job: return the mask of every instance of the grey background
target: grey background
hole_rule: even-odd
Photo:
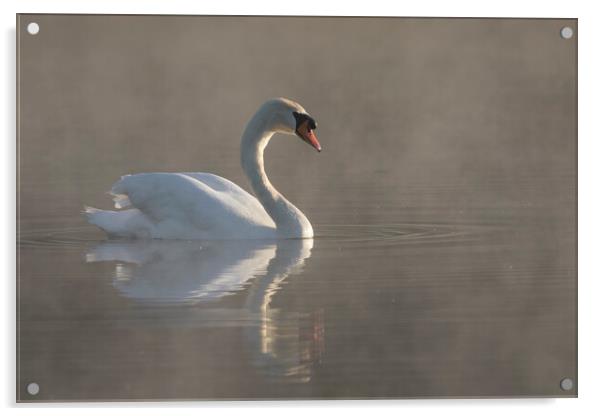
[[[494,204],[499,207],[531,202],[552,209],[574,197],[566,188],[545,186],[551,176],[570,177],[575,174],[576,39],[567,41],[557,36],[562,25],[573,21],[490,19],[297,18],[76,16],[39,16],[40,36],[21,36],[20,76],[21,86],[20,184],[45,182],[60,189],[60,197],[35,205],[33,194],[21,192],[24,219],[60,202],[67,211],[79,208],[83,201],[94,206],[111,206],[103,194],[121,173],[145,171],[210,171],[247,186],[239,166],[239,138],[246,121],[266,98],[282,95],[297,100],[319,121],[318,135],[326,151],[319,155],[289,136],[273,139],[266,157],[268,172],[278,187],[303,207],[302,201],[315,196],[316,188],[334,190],[361,186],[365,199],[373,199],[370,186],[421,186],[420,192],[404,197],[404,203],[417,205],[439,199],[423,189],[454,187],[445,197],[447,203]],[[393,192],[384,199],[401,199]],[[364,208],[363,215],[379,215]],[[337,205],[337,197],[324,202]]]
[[[575,396],[558,388],[562,377],[576,378],[576,87],[577,21],[573,19],[505,19],[20,15],[18,31],[19,121],[20,338],[19,389],[24,393],[26,380],[42,380],[39,399],[183,398],[505,396]],[[203,171],[217,173],[250,190],[239,165],[239,138],[246,122],[265,99],[281,95],[300,102],[318,122],[317,134],[325,150],[319,154],[293,136],[275,136],[266,152],[267,173],[277,188],[307,214],[317,234],[311,259],[274,302],[284,311],[321,316],[327,348],[310,382],[301,387],[261,378],[245,358],[248,354],[237,330],[222,328],[192,332],[175,328],[138,326],[140,305],[122,300],[111,288],[111,268],[84,264],[86,245],[105,239],[102,233],[87,225],[79,213],[83,205],[111,208],[111,200],[105,193],[121,174],[151,171]],[[152,359],[127,355],[146,340]],[[33,37],[24,31],[29,20],[39,22],[41,32]],[[561,39],[559,30],[569,24],[576,32],[572,40]],[[196,322],[207,319],[201,310],[182,319]],[[122,319],[134,323],[124,339]]]

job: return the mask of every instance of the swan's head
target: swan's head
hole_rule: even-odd
[[[315,121],[300,104],[285,98],[278,98],[267,101],[259,111],[269,113],[269,121],[271,129],[274,131],[297,136],[320,152],[322,148],[314,132],[317,126]]]

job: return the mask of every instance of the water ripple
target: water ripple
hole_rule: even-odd
[[[496,229],[496,226],[432,223],[398,223],[394,224],[378,224],[324,225],[318,225],[314,228],[318,230],[317,239],[334,240],[352,243],[383,243],[388,245],[399,244],[440,243],[477,240],[484,234]]]
[[[492,231],[500,227],[481,225],[477,225],[434,223],[397,223],[393,224],[322,224],[314,225],[317,240],[337,241],[350,244],[363,243],[394,245],[395,244],[416,244],[456,242],[477,240],[484,234]],[[44,247],[50,249],[54,247],[69,248],[76,248],[103,240],[95,231],[88,226],[49,228],[32,231],[21,232],[19,238],[20,247]]]
[[[30,231],[22,231],[18,236],[18,242],[21,247],[44,247],[50,249],[54,247],[61,248],[77,248],[91,243],[98,242],[98,235],[91,233],[91,228],[88,226],[81,226],[79,227],[67,227],[39,229]]]

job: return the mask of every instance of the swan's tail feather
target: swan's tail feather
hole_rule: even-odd
[[[99,209],[88,206],[84,206],[84,209],[80,212],[87,217],[88,221],[97,213],[100,211]]]
[[[124,175],[116,182],[108,193],[112,196],[114,203],[115,208],[120,209],[126,208],[132,206],[131,202],[127,194],[126,186],[125,181],[133,175]]]
[[[120,211],[103,210],[87,206],[82,210],[89,223],[98,227],[107,233],[110,237],[129,238],[148,238],[150,234],[150,225],[144,216],[136,209],[131,209]]]
[[[82,212],[86,217],[88,222],[93,225],[97,226],[106,232],[110,235],[114,232],[111,225],[111,218],[115,212],[113,211],[107,211],[95,208],[88,206],[84,206],[84,210]]]
[[[127,195],[121,194],[115,194],[111,192],[110,193],[110,194],[113,198],[114,203],[114,207],[117,209],[121,209],[126,208],[131,206],[131,203]]]

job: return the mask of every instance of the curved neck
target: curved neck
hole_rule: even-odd
[[[276,190],[269,180],[264,169],[264,150],[275,131],[271,129],[267,120],[259,112],[248,123],[242,136],[241,149],[241,165],[249,180],[256,196],[276,225],[278,233],[284,237],[291,238],[298,238],[313,237],[313,231],[311,225],[303,213]]]

